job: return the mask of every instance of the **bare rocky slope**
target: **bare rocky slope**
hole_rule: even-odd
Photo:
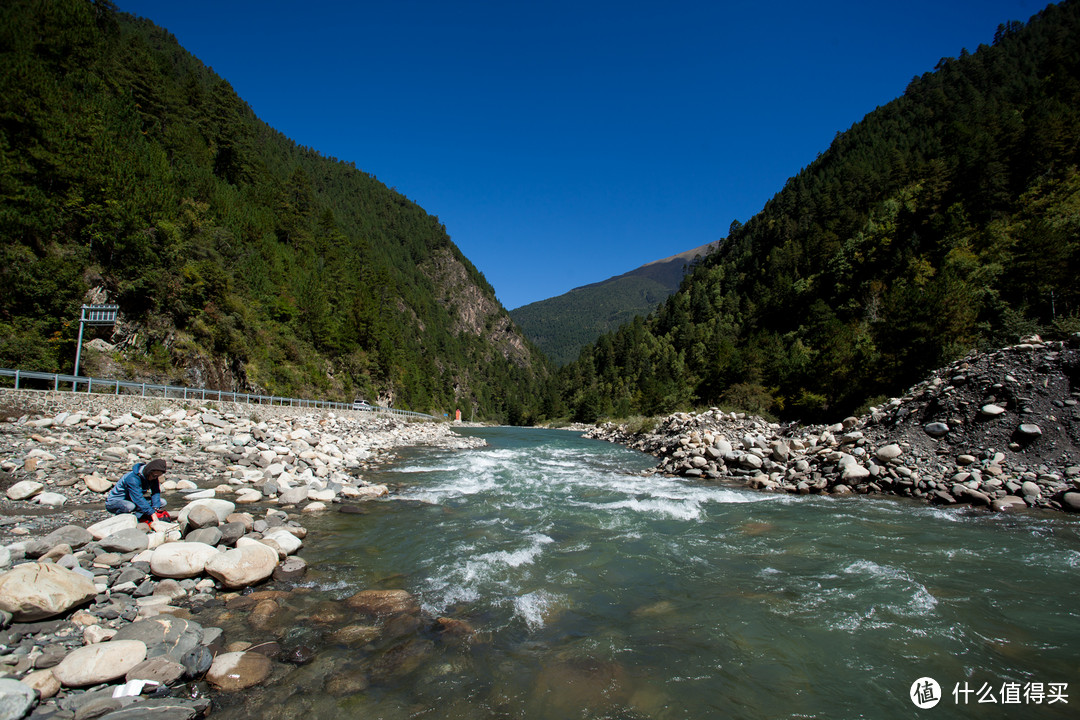
[[[1043,342],[1035,336],[1009,348],[971,355],[931,374],[927,379],[861,417],[850,417],[832,426],[783,425],[715,409],[697,414],[677,413],[663,418],[653,432],[635,433],[612,423],[598,428],[588,435],[621,443],[660,457],[656,472],[730,482],[773,492],[849,494],[894,494],[946,505],[971,504],[1000,510],[1024,506],[1057,510],[1080,510],[1080,334],[1064,342]]]

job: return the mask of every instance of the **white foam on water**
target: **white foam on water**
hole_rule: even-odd
[[[513,600],[514,616],[523,620],[531,631],[540,630],[546,623],[548,612],[563,598],[544,590],[539,590],[515,597]]]
[[[886,607],[897,614],[908,617],[928,615],[938,605],[938,601],[925,586],[915,580],[902,570],[889,566],[883,566],[868,560],[859,560],[844,569],[845,574],[864,574],[875,578],[882,579],[906,586],[905,590],[911,593],[910,599],[906,605],[889,604]]]

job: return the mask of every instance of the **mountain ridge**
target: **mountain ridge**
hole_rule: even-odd
[[[67,373],[74,358],[79,305],[91,298],[120,304],[121,321],[110,336],[117,348],[109,357],[84,352],[87,372],[100,360],[129,378],[349,401],[358,395],[440,415],[461,408],[465,415],[518,424],[536,416],[550,373],[546,359],[516,330],[486,279],[451,240],[440,220],[356,166],[299,145],[260,120],[229,84],[150,21],[118,12],[109,2],[13,0],[0,8],[0,61],[9,69],[0,80],[0,228],[6,239],[0,250],[0,365]],[[449,284],[460,290],[454,298],[441,289]]]
[[[558,366],[564,365],[576,358],[581,349],[601,335],[638,316],[649,313],[678,288],[687,269],[695,260],[713,251],[723,241],[716,241],[648,263],[624,273],[596,282],[574,288],[561,295],[528,304],[510,311],[510,315],[526,336]]]

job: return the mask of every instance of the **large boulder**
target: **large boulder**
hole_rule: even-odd
[[[100,541],[101,547],[107,551],[124,554],[129,553],[141,552],[149,547],[148,535],[137,528],[128,528],[107,536]]]
[[[291,555],[298,551],[302,545],[302,541],[288,530],[278,528],[271,530],[263,534],[263,540],[272,540],[283,551],[285,555]]]
[[[226,588],[233,589],[245,587],[261,581],[271,576],[278,564],[278,553],[267,545],[256,543],[239,545],[233,549],[217,554],[206,563],[205,572],[221,582]]]
[[[63,544],[69,545],[72,549],[77,549],[90,542],[94,539],[93,535],[84,528],[76,525],[67,525],[53,531],[44,538],[47,544],[51,547]]]
[[[131,513],[125,513],[116,515],[94,524],[86,528],[88,532],[92,535],[94,539],[99,540],[122,530],[136,528],[138,524],[137,518]]]
[[[83,575],[51,563],[25,563],[0,576],[0,610],[11,613],[16,621],[25,622],[34,621],[54,616],[92,600],[97,593],[94,583]]]
[[[195,542],[175,542],[162,545],[154,550],[150,560],[151,571],[159,577],[176,578],[185,578],[197,576],[203,572],[207,562],[219,553],[213,546]]]
[[[214,660],[206,676],[207,681],[221,690],[237,690],[261,683],[269,676],[272,666],[270,659],[261,653],[248,651],[246,652],[229,652],[218,655]]]
[[[145,644],[137,640],[114,640],[78,648],[68,654],[60,664],[53,668],[53,673],[65,687],[82,687],[110,681],[124,677],[128,671],[145,660],[147,649]]]

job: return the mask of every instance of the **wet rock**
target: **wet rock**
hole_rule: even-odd
[[[346,599],[345,603],[351,608],[361,613],[376,616],[386,616],[404,613],[419,613],[419,606],[415,597],[405,590],[366,590],[358,593]]]
[[[370,682],[365,673],[358,669],[350,669],[330,675],[326,680],[324,688],[327,693],[336,697],[350,696],[368,689]]]
[[[429,640],[418,638],[412,638],[391,648],[376,656],[368,663],[367,667],[369,676],[374,683],[381,684],[387,684],[405,677],[417,669],[430,658],[434,651],[434,643]]]
[[[1067,492],[1062,495],[1062,504],[1065,509],[1074,512],[1080,512],[1080,492]]]
[[[215,658],[206,676],[207,681],[221,690],[240,690],[263,682],[269,675],[272,668],[271,661],[263,654],[249,651],[224,653]]]
[[[72,651],[60,664],[51,670],[63,686],[71,687],[81,687],[111,681],[125,676],[127,672],[146,659],[147,646],[138,640],[113,640],[106,642],[82,647]]]
[[[113,640],[137,640],[145,645],[147,658],[165,657],[175,662],[180,662],[185,654],[200,645],[203,637],[203,628],[196,622],[166,615],[160,615],[155,617],[137,621],[123,627],[117,633]]]
[[[373,641],[380,636],[381,632],[379,626],[369,625],[347,625],[330,634],[329,639],[335,643],[347,645],[363,645]]]
[[[163,656],[148,659],[131,668],[125,675],[125,681],[138,680],[149,680],[165,685],[172,685],[180,681],[184,674],[184,666]]]
[[[108,713],[102,716],[102,720],[192,720],[206,716],[209,712],[211,705],[210,699],[204,698],[189,699],[173,698],[149,698]]]
[[[302,577],[306,574],[307,564],[303,559],[298,556],[290,556],[283,561],[274,569],[272,577],[276,581],[287,581],[296,580]]]
[[[993,500],[991,504],[991,508],[996,511],[1006,511],[1012,509],[1023,509],[1027,507],[1027,503],[1022,498],[1008,495],[1003,497]]]
[[[55,616],[92,600],[98,594],[94,583],[82,574],[53,564],[35,563],[25,563],[0,576],[0,610],[11,613],[16,621],[33,621]]]
[[[207,647],[200,645],[185,653],[180,659],[180,663],[184,669],[184,677],[191,679],[202,677],[211,668],[214,658],[214,653]]]

